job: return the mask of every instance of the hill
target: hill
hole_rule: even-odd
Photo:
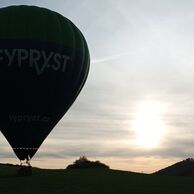
[[[194,177],[182,177],[164,176],[160,176],[136,173],[115,170],[105,169],[76,169],[54,170],[43,169],[33,168],[33,175],[28,177],[17,177],[16,173],[18,169],[18,166],[0,165],[0,193],[3,194],[35,194],[65,194],[110,194],[125,194],[129,193],[134,194],[170,194],[174,193],[179,194],[189,194],[194,193]]]
[[[190,158],[187,159],[179,162],[178,162],[172,165],[158,171],[153,174],[157,175],[162,175],[179,176],[194,176],[194,159]]]

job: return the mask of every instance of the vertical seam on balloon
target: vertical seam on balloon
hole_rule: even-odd
[[[86,41],[84,37],[83,38],[85,43],[85,47],[87,51],[85,57],[86,55],[87,60],[86,58],[87,62],[87,68],[86,66],[87,70],[87,74],[85,74],[84,80],[85,78],[84,84],[88,76],[90,65],[90,55],[88,46]]]
[[[7,40],[9,36],[9,40],[10,38],[10,34],[9,33],[11,26],[12,21],[11,23],[12,18],[12,14],[13,10],[12,8],[8,9],[8,23],[6,33],[7,38],[6,36]]]
[[[28,21],[29,19],[29,15],[28,18],[25,18],[25,31],[26,39],[29,39],[29,32],[28,34],[29,31],[29,27],[27,19]]]
[[[40,16],[41,14],[41,17],[42,25],[45,23],[46,23],[46,14],[44,8],[40,8],[38,9]],[[42,37],[46,37],[44,41],[44,42],[47,41],[48,41],[48,36],[46,28],[43,27],[43,26],[41,26],[43,30],[41,30],[41,34],[42,33],[41,35]]]
[[[73,23],[69,20],[70,25],[71,23],[71,28],[73,32],[73,36],[76,44],[75,45],[74,49],[75,55],[75,62],[73,63],[74,65],[72,71],[75,69],[77,64],[76,63],[76,56],[78,51],[76,45],[77,47],[78,42],[77,37],[78,39],[77,35],[79,34],[75,34],[80,30],[77,29]],[[70,94],[71,95],[73,99],[70,100],[70,106],[68,107],[72,107],[71,106],[74,102],[78,95],[80,91],[79,89],[75,90],[75,89],[72,89]],[[74,86],[77,85],[77,80],[79,80],[79,77],[78,79],[74,81],[73,85],[74,87],[72,88],[76,87]],[[82,58],[82,64],[80,65],[83,65],[83,60]]]
[[[72,27],[73,34],[75,41],[76,44],[75,49],[74,48],[76,55],[77,53],[80,48],[77,49],[78,45],[79,41],[78,43],[78,37],[81,41],[80,37],[77,36],[80,35],[79,30],[69,19],[69,23],[71,24],[71,29]],[[79,79],[79,76],[82,69],[83,63],[83,58],[82,56],[81,63],[82,64],[78,64],[82,66],[81,67],[79,73],[76,75],[78,75],[76,80],[75,80],[73,85],[75,86],[75,84],[76,86]],[[71,92],[71,95],[76,96],[75,92],[73,89]],[[84,57],[84,53],[83,44],[79,44],[80,47],[80,45],[82,46],[81,50],[83,51],[83,55]],[[73,64],[75,64],[73,68],[73,70],[76,68],[76,66],[75,68],[76,63]],[[77,98],[75,97],[73,101]],[[75,57],[76,59],[76,56]]]
[[[59,31],[59,38],[61,40],[57,42],[61,42],[59,43],[63,42],[62,32],[62,28],[61,23],[58,16],[55,12],[52,12],[52,17],[56,19],[55,20],[57,23],[57,27]],[[60,51],[62,54],[62,48],[60,43]]]
[[[77,44],[75,36],[74,30],[72,26],[72,23],[69,19],[65,18],[65,20],[67,24],[68,25],[70,30],[71,30],[72,34],[73,44],[73,49],[72,47],[73,53],[72,57],[73,63],[72,61],[73,67],[71,69],[71,73],[74,69],[74,65],[75,63],[74,62],[76,58],[76,48]]]
[[[61,23],[59,19],[59,18],[56,13],[52,12],[53,17],[55,17],[56,22],[57,20],[58,29],[60,29],[59,32],[60,36],[59,34],[60,40],[59,42],[63,42],[62,33],[62,28]],[[60,47],[60,49],[61,49],[61,48]]]
[[[84,85],[88,74],[89,61],[88,63],[89,58],[88,60],[88,58],[89,56],[87,52],[89,52],[88,49],[86,41],[83,35],[79,29],[77,29],[77,28],[74,24],[74,28],[78,30],[77,31],[80,36],[81,37],[79,37],[81,41],[82,39],[82,45],[83,49],[82,47],[83,53],[82,66],[80,70],[80,73],[78,77],[79,79],[77,81],[78,83],[81,79],[82,81],[82,83],[77,91],[78,92],[74,95],[77,97]],[[85,69],[87,70],[86,73],[87,72],[86,74],[85,71],[82,70]],[[87,65],[86,63],[87,61]]]
[[[81,43],[80,45],[83,47],[81,49],[83,53],[81,54],[83,55],[80,66],[81,66],[80,69],[79,74],[78,72],[77,78],[74,84],[77,85],[77,83],[81,80],[79,79],[83,79],[82,78],[81,74],[82,76],[82,71],[84,67],[85,63],[84,64],[85,60],[85,43],[83,39],[83,37],[81,33],[78,28],[74,25],[73,24],[74,30],[75,31],[76,31],[79,36],[80,37],[77,37]],[[79,94],[80,90],[80,89],[76,92]]]
[[[3,38],[6,39],[7,39],[8,29],[8,24],[10,23],[9,20],[10,17],[9,16],[10,15],[9,12],[8,13],[8,17],[3,16],[3,18],[7,19],[6,20],[5,25],[6,23],[6,26],[4,30]],[[4,13],[7,12],[7,10],[3,10],[4,14],[3,12],[4,16],[5,14]],[[3,9],[4,9],[4,8],[3,7]],[[2,11],[1,10],[1,12],[2,12]]]
[[[26,23],[27,19],[29,19],[29,18],[25,18],[25,25],[26,27],[25,28],[25,32],[27,39],[29,39],[28,36],[29,35],[28,30],[27,23],[28,23],[27,21]],[[27,142],[31,144],[32,146],[32,141],[30,137],[27,136],[26,139],[27,137]],[[31,150],[27,150],[27,157],[32,158],[30,151]],[[29,12],[31,11],[31,7],[27,7],[29,8]],[[32,17],[34,16],[29,16]],[[32,23],[31,25],[33,25]],[[30,14],[31,14],[32,13],[30,13]]]

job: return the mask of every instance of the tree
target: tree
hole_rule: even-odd
[[[76,169],[91,168],[98,168],[109,169],[109,166],[105,165],[106,164],[99,162],[101,161],[91,161],[86,158],[88,157],[82,156],[77,160],[73,162],[74,163],[69,165],[68,164],[67,169]]]

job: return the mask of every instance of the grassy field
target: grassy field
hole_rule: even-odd
[[[95,169],[65,170],[53,170],[33,169],[33,175],[30,177],[17,177],[16,175],[17,167],[0,166],[0,194],[45,194],[63,194],[130,194],[194,194],[194,177],[177,177],[159,176],[140,174],[127,172],[123,171]]]

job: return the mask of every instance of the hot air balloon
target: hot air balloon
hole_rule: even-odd
[[[86,80],[89,69],[89,53],[86,41],[79,29],[68,19],[61,15],[48,9],[32,6],[20,5],[22,6],[11,6],[0,9],[0,104],[0,129],[3,134],[11,146],[16,155],[20,160],[29,162],[45,139],[54,127],[63,116],[75,100],[82,88]]]

